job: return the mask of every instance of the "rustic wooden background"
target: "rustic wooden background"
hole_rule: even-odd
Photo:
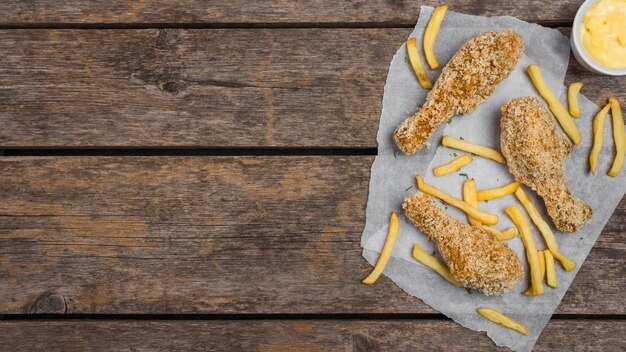
[[[371,268],[360,255],[360,240],[384,82],[391,56],[410,32],[422,4],[437,5],[434,1],[258,1],[222,0],[62,1],[6,0],[0,4],[0,144],[0,250],[0,344],[2,350],[122,351],[189,350],[256,350],[341,351],[406,350],[496,350],[486,335],[465,330],[410,296],[383,276],[373,287],[359,284]],[[626,349],[626,202],[622,200],[540,340],[536,350],[621,351]],[[568,32],[580,1],[510,1],[448,0],[451,10],[480,15],[510,15]],[[602,77],[585,72],[572,58],[565,83],[584,80],[583,93],[600,105],[611,94],[626,102],[626,78]]]

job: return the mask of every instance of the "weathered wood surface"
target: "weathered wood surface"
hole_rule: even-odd
[[[384,276],[374,286],[362,286],[359,281],[372,269],[361,256],[359,242],[363,226],[370,170],[373,157],[311,157],[0,157],[0,297],[0,313],[224,313],[434,313],[426,305],[404,293]],[[626,230],[626,201],[622,202],[579,273],[557,313],[624,314],[623,295],[626,291],[625,258]]]
[[[358,320],[303,320],[209,321],[44,321],[0,322],[0,341],[5,351],[62,351],[66,352],[91,350],[104,351],[273,351],[351,351],[358,352],[426,350],[441,351],[509,351],[505,348],[497,348],[485,333],[471,331],[447,320]],[[626,347],[626,322],[610,320],[597,321],[581,320],[551,320],[540,337],[534,351],[624,351]]]
[[[133,1],[115,0],[105,1],[73,0],[46,2],[31,0],[13,0],[0,2],[0,25],[31,25],[76,24],[179,24],[183,25],[202,24],[257,24],[261,25],[282,24],[318,25],[323,24],[354,24],[407,26],[415,23],[421,5],[438,6],[442,1],[384,0],[363,0],[341,1],[323,0],[295,1],[291,0],[269,1],[215,0],[211,1],[195,0],[168,1],[164,0],[145,0]],[[452,10],[465,13],[481,15],[511,15],[525,20],[546,23],[571,22],[582,0],[570,0],[557,2],[546,0],[523,2],[512,0],[449,0],[445,2]]]
[[[70,147],[99,146],[290,146],[336,146],[353,147],[374,145],[383,87],[390,58],[409,30],[316,29],[210,30],[149,29],[145,30],[0,30],[0,43],[6,53],[0,60],[0,120],[0,146],[57,146]]]
[[[0,147],[260,147],[375,147],[384,84],[390,59],[410,31],[410,29],[311,29],[201,30],[166,29],[122,30],[0,30],[0,45],[4,50],[0,63]],[[626,97],[625,78],[599,76],[588,73],[572,58],[566,82],[581,80],[586,82],[582,92],[599,104],[610,95]]]

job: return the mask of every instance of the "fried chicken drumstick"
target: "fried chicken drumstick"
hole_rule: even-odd
[[[429,195],[418,193],[406,198],[403,205],[407,217],[422,231],[429,235],[436,244],[440,253],[448,265],[453,276],[465,287],[477,289],[488,295],[500,295],[513,289],[523,278],[524,274],[521,262],[514,251],[485,229],[468,225],[448,215],[445,210],[435,204]]]
[[[518,63],[523,51],[523,42],[521,36],[510,30],[502,32],[485,32],[471,39],[461,47],[442,71],[432,90],[428,94],[425,103],[417,114],[407,119],[399,125],[394,134],[394,139],[397,145],[405,154],[409,155],[421,150],[438,126],[457,114],[468,114],[473,111],[494,92],[498,84],[505,79]]]
[[[549,215],[557,228],[562,231],[574,232],[591,220],[592,210],[586,203],[574,196],[567,183],[564,176],[564,162],[570,155],[572,147],[568,140],[558,132],[552,116],[543,104],[533,97],[523,97],[512,100],[502,107],[501,132],[500,144],[502,152],[506,159],[511,174],[520,182],[528,186],[543,198]]]

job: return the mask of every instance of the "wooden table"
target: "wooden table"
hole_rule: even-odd
[[[370,169],[376,152],[375,139],[389,60],[414,26],[421,4],[417,1],[332,1],[328,0],[251,2],[236,0],[49,1],[9,0],[0,3],[0,146],[5,152],[0,161],[0,342],[1,350],[125,351],[186,350],[304,351],[441,350],[496,350],[486,335],[462,328],[403,291],[384,276],[373,287],[359,284],[371,268],[360,255]],[[622,201],[537,344],[537,350],[617,351],[626,349],[626,229],[626,201]],[[510,15],[568,32],[580,1],[504,1],[448,0],[451,10],[480,15]],[[601,77],[587,72],[572,58],[565,83],[584,80],[583,93],[600,105],[611,94],[626,102],[626,78]]]

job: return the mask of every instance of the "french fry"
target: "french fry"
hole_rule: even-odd
[[[576,263],[567,258],[566,256],[559,252],[558,246],[554,235],[550,227],[542,217],[528,196],[524,191],[522,187],[520,187],[516,190],[515,194],[519,201],[521,202],[529,216],[542,234],[548,248],[556,259],[559,260],[566,271],[571,271],[576,267]]]
[[[515,320],[493,309],[489,308],[480,308],[476,310],[480,315],[489,320],[497,324],[520,333],[527,336],[531,334],[529,328]]]
[[[541,273],[541,279],[542,285],[544,280],[546,268],[545,263],[545,256],[543,251],[538,251],[537,254],[539,262],[539,265]],[[533,288],[532,286],[527,289],[527,290],[522,293],[526,295],[534,296]]]
[[[507,195],[512,194],[516,191],[519,186],[519,182],[514,182],[502,187],[484,190],[478,191],[477,194],[477,199],[480,201],[489,200],[506,196]]]
[[[608,111],[612,107],[610,102],[602,109],[601,109],[595,117],[593,123],[593,145],[590,154],[589,158],[590,168],[591,173],[594,175],[597,167],[598,158],[602,148],[604,135],[604,126]]]
[[[469,179],[464,182],[463,189],[463,200],[469,204],[474,208],[479,209],[478,205],[478,201],[476,195],[476,185],[474,179]],[[481,222],[467,214],[469,223],[473,226],[482,226]]]
[[[608,175],[615,178],[619,173],[623,165],[626,152],[626,133],[620,105],[617,99],[613,98],[608,98],[611,105],[611,111],[613,126],[614,141],[616,149],[616,153],[614,161]]]
[[[540,266],[537,249],[529,224],[519,208],[514,205],[505,209],[505,211],[511,218],[518,228],[523,243],[526,251],[526,256],[530,267],[530,271],[532,294],[536,296],[544,294],[543,282],[542,284]]]
[[[576,118],[580,118],[580,109],[578,96],[580,91],[583,86],[583,82],[574,82],[569,85],[568,92],[568,97],[569,111],[572,116]]]
[[[576,146],[581,143],[582,137],[575,124],[572,118],[550,89],[546,84],[542,76],[539,66],[532,64],[527,67],[527,69],[532,82],[540,94],[547,102],[550,109],[557,119],[565,132]]]
[[[459,199],[454,197],[435,187],[424,182],[421,176],[417,175],[417,179],[418,189],[425,193],[442,200],[447,203],[463,211],[467,214],[488,225],[494,225],[498,223],[498,215],[493,214],[482,211],[473,207],[469,204]]]
[[[416,75],[419,81],[421,86],[426,89],[431,89],[433,86],[430,80],[427,75],[424,67],[418,53],[415,38],[409,38],[406,44],[409,60]]]
[[[433,173],[437,176],[444,176],[456,171],[472,162],[473,158],[468,155],[463,155],[446,164],[437,167],[433,169]]]
[[[553,288],[557,288],[558,284],[556,278],[556,271],[555,267],[554,258],[552,254],[549,250],[544,250],[543,253],[545,257],[545,263],[546,277],[547,285]]]
[[[512,227],[504,231],[500,231],[492,227],[486,226],[487,225],[482,225],[482,229],[483,228],[490,232],[494,234],[498,240],[509,240],[514,238],[516,234],[516,230]]]
[[[498,151],[494,149],[482,146],[469,142],[453,137],[446,135],[441,140],[442,145],[447,147],[456,149],[477,155],[494,160],[500,163],[506,163],[504,156]]]
[[[388,262],[394,246],[398,233],[399,229],[399,225],[397,216],[395,212],[392,212],[390,219],[388,233],[381,253],[373,270],[362,282],[364,284],[373,284],[379,278]]]
[[[501,231],[502,235],[505,240],[513,239],[517,234],[517,232],[514,227],[511,227],[503,231]]]
[[[437,6],[434,11],[425,30],[424,35],[424,51],[426,59],[432,69],[435,70],[439,68],[439,64],[437,59],[434,53],[434,47],[440,27],[441,23],[443,20],[448,7],[447,5]]]
[[[546,274],[546,265],[545,256],[544,252],[540,250],[537,254],[538,254],[539,263],[541,274],[541,281],[543,282],[544,279]]]
[[[421,263],[432,269],[441,275],[445,279],[451,283],[457,286],[462,286],[452,275],[448,267],[435,257],[429,254],[425,251],[417,244],[415,244],[412,254],[413,254],[413,257]]]

